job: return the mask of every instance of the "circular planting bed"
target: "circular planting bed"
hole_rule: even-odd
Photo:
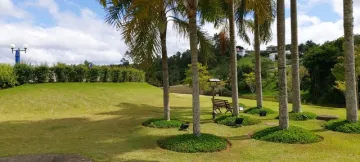
[[[182,122],[178,120],[174,119],[173,119],[169,121],[168,121],[164,119],[150,119],[142,123],[143,127],[144,126],[155,128],[179,128],[182,124]]]
[[[272,142],[282,143],[297,144],[301,144],[314,143],[318,142],[322,140],[322,137],[321,137],[310,131],[299,127],[291,126],[286,130],[282,130],[278,127],[271,127],[257,132],[252,135],[253,140],[254,139]]]
[[[331,120],[325,124],[325,128],[329,130],[340,132],[347,133],[360,134],[360,121],[353,123],[351,123],[345,120]]]
[[[261,111],[265,111],[267,115],[268,114],[274,114],[278,112],[271,110],[273,109],[265,108],[260,108],[262,109],[255,107],[252,108],[247,109],[243,112],[245,113],[255,115],[259,115]]]
[[[210,134],[203,134],[202,133],[200,137],[195,136],[192,134],[185,134],[181,135],[173,136],[163,139],[162,139],[157,142],[159,146],[160,147],[164,149],[170,150],[178,152],[194,153],[199,152],[214,152],[223,150],[227,149],[229,143],[226,139]]]
[[[215,119],[215,123],[216,123],[229,126],[236,126],[236,122],[235,124],[236,118],[244,118],[243,123],[240,125],[244,126],[255,125],[260,123],[261,121],[257,119],[252,118],[245,116],[240,115],[239,117],[233,116],[232,116],[225,115],[221,116]]]
[[[298,121],[303,121],[315,119],[317,118],[317,115],[311,112],[302,112],[298,113],[290,112],[289,115],[289,120]],[[279,116],[277,116],[276,119],[279,119]]]

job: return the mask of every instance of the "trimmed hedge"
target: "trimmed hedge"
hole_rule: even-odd
[[[239,117],[226,115],[224,115],[219,117],[214,120],[215,122],[216,123],[229,126],[236,126],[235,120],[237,119],[235,118],[244,118],[242,125],[244,126],[255,125],[260,123],[261,121],[257,119],[252,118],[245,116],[240,115]]]
[[[259,140],[274,142],[282,143],[297,144],[303,144],[319,142],[323,139],[321,137],[310,131],[299,127],[294,126],[290,126],[287,130],[282,130],[278,127],[271,127],[257,132],[252,135],[252,138]]]
[[[289,112],[289,120],[298,121],[303,121],[315,119],[317,118],[317,115],[315,113],[309,112],[303,112],[299,113]],[[276,119],[279,119],[279,116],[277,116]]]
[[[260,109],[256,107],[252,107],[252,108],[247,109],[243,112],[245,113],[255,115],[259,115],[260,111],[266,111],[268,115],[269,114],[273,114],[277,113],[277,112],[271,109],[267,108],[262,108]]]
[[[340,132],[347,133],[360,134],[360,121],[353,123],[349,122],[345,120],[331,120],[325,124],[325,128],[329,130]]]
[[[21,64],[15,64],[14,68],[15,76],[16,74],[18,84],[22,85],[23,84],[29,83],[30,81],[31,79],[32,81],[33,75],[34,67],[29,64],[23,63],[19,63]]]
[[[47,83],[49,81],[49,77],[50,69],[48,66],[49,65],[44,64],[43,65],[37,66],[34,67],[34,80],[38,83]]]
[[[5,64],[0,64],[0,89],[3,88],[9,88],[15,86],[17,82],[15,74],[14,69],[12,66]]]
[[[163,139],[162,139],[157,142],[159,146],[160,147],[164,149],[172,150],[172,151],[189,153],[204,152],[214,152],[223,150],[227,149],[228,143],[229,142],[225,139],[214,135],[208,134],[203,134],[202,133],[200,137],[195,136],[192,134],[183,134],[181,135],[173,136]]]
[[[174,119],[173,119],[169,121],[168,121],[164,119],[150,119],[142,123],[143,127],[144,126],[156,128],[179,128],[182,124],[182,122],[178,120]]]
[[[289,120],[299,121],[303,121],[307,120],[316,119],[317,117],[318,116],[314,113],[310,112],[304,112],[298,113],[290,112],[289,115]]]

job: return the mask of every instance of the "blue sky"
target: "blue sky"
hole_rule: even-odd
[[[103,19],[105,14],[102,8],[96,0],[0,0],[0,63],[13,63],[13,56],[8,48],[9,44],[13,43],[19,46],[25,43],[30,45],[28,54],[22,56],[22,60],[37,63],[46,62],[50,64],[55,63],[59,61],[69,63],[82,63],[85,59],[100,64],[119,63],[127,48],[122,39],[119,31],[105,24]],[[342,22],[342,0],[298,0],[299,41],[303,42],[310,40],[320,43],[337,38],[343,35]],[[168,32],[168,47],[169,55],[175,54],[178,51],[183,51],[189,48],[188,40],[175,33],[169,23]],[[360,2],[355,0],[354,8],[355,26],[355,32],[360,33]],[[289,0],[286,0],[287,9],[286,10],[286,37],[287,43],[290,43],[290,16]],[[202,28],[212,35],[220,30],[213,28],[213,24],[206,24]],[[248,49],[252,49],[252,45],[247,45],[237,37],[237,44],[243,46]],[[276,36],[268,45],[276,45]],[[276,33],[276,27],[274,24],[273,29],[274,36]],[[262,45],[263,49],[267,45]]]

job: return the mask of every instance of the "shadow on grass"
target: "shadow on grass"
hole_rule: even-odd
[[[147,110],[139,106],[132,105],[132,107],[124,107],[118,111],[107,112],[96,114],[105,116],[93,119],[89,118],[70,118],[54,119],[35,121],[6,121],[0,123],[0,151],[0,157],[5,157],[17,155],[42,154],[56,153],[67,154],[78,154],[92,159],[95,161],[113,161],[121,155],[131,152],[135,152],[139,150],[155,149],[158,148],[156,141],[166,136],[160,134],[158,135],[150,134],[140,125],[144,120],[150,116],[155,116],[158,112],[150,112],[156,109]],[[141,159],[137,160],[135,155],[134,160],[127,161],[141,161]],[[120,161],[126,161],[125,158]]]

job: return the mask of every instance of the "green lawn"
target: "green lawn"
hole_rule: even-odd
[[[181,132],[176,129],[158,129],[145,127],[140,124],[147,119],[163,117],[162,104],[162,90],[145,84],[133,83],[114,84],[110,83],[68,83],[66,84],[56,84],[28,85],[0,91],[0,157],[24,154],[55,153],[66,153],[79,154],[93,159],[97,161],[225,161],[358,161],[360,157],[360,135],[339,133],[326,130],[321,127],[325,122],[314,120],[302,122],[291,121],[291,125],[302,127],[311,130],[324,137],[324,141],[313,144],[284,144],[267,142],[250,139],[248,135],[258,130],[278,124],[275,118],[277,114],[262,119],[262,123],[257,125],[234,128],[212,123],[211,118],[211,106],[210,97],[201,97],[202,132],[214,134],[228,139],[232,144],[231,148],[225,151],[213,153],[195,153],[187,154],[164,150],[157,146],[156,141],[167,136],[192,132]],[[172,117],[186,121],[191,121],[192,117],[191,102],[191,95],[171,94]],[[344,119],[346,109],[338,109],[326,107],[304,105],[304,110],[320,114],[335,114]],[[264,106],[277,111],[278,104],[274,102],[264,102]],[[255,101],[242,99],[239,101],[248,106],[255,106]]]

